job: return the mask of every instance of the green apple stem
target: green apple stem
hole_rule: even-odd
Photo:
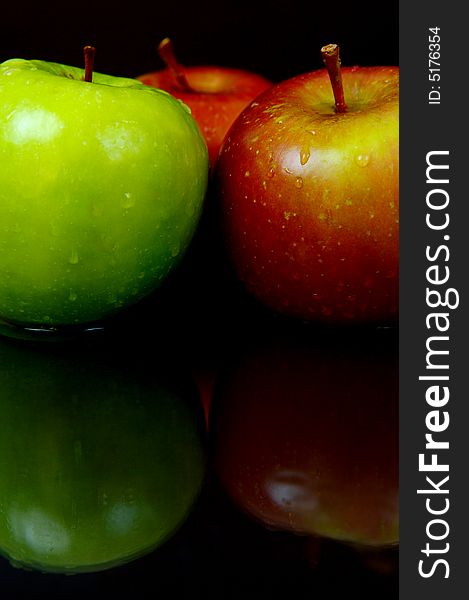
[[[339,47],[335,44],[328,44],[321,49],[321,54],[330,78],[335,101],[335,113],[345,113],[347,110],[347,106],[345,102],[342,78],[340,66],[341,64],[339,52]]]
[[[160,57],[172,73],[177,83],[183,92],[190,93],[194,92],[194,90],[189,83],[186,76],[184,67],[176,60],[172,42],[169,38],[165,38],[159,43],[157,50]]]
[[[84,81],[92,83],[93,74],[94,56],[95,58],[96,49],[92,46],[88,45],[84,47],[84,58],[85,66]]]

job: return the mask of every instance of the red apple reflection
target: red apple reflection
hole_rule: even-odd
[[[398,543],[398,387],[397,348],[394,344],[388,349],[368,338],[359,346],[336,338],[329,343],[322,341],[317,343],[281,342],[251,351],[232,367],[216,387],[210,425],[215,467],[223,487],[239,507],[268,526],[298,533],[318,535],[344,542],[374,546],[386,546]]]

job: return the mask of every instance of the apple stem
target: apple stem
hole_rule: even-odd
[[[182,92],[190,93],[194,92],[194,90],[189,83],[186,76],[184,67],[176,59],[172,43],[169,38],[165,38],[159,43],[157,50],[160,57],[172,73]]]
[[[341,66],[339,51],[339,47],[335,44],[329,44],[321,48],[321,54],[330,78],[335,101],[335,113],[345,113],[347,110],[347,106],[345,102],[343,85],[340,64]]]
[[[85,66],[84,81],[91,83],[93,78],[93,70],[94,60],[96,49],[92,46],[88,45],[84,47],[84,58]]]

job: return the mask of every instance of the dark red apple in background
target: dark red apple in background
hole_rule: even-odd
[[[297,76],[273,86],[246,108],[228,133],[219,156],[217,181],[228,248],[240,279],[256,297],[275,310],[302,318],[332,322],[395,321],[398,313],[398,97],[399,71],[397,67],[358,67],[339,69],[338,46],[330,45],[322,49],[328,68]]]
[[[297,533],[316,535],[343,542],[380,547],[398,543],[398,358],[397,340],[389,338],[393,330],[381,331],[385,340],[372,337],[354,345],[343,339],[323,340],[313,343],[292,338],[255,347],[229,366],[227,372],[216,384],[210,422],[211,448],[214,465],[222,486],[237,506],[267,526]]]
[[[224,136],[240,112],[259,94],[272,85],[270,81],[259,75],[244,70],[214,66],[183,66],[176,61],[170,40],[166,38],[159,44],[158,51],[160,56],[167,66],[166,69],[141,75],[136,78],[148,85],[167,91],[188,105],[206,140],[212,167],[216,161]]]

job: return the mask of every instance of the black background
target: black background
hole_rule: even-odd
[[[325,43],[337,43],[341,46],[343,65],[394,65],[398,63],[398,2],[389,2],[384,6],[370,0],[362,0],[356,3],[340,0],[333,3],[321,1],[309,2],[304,1],[277,3],[264,0],[237,0],[233,2],[214,0],[186,1],[153,0],[142,2],[66,2],[62,1],[3,3],[0,27],[0,59],[13,58],[43,59],[78,66],[82,64],[82,47],[88,43],[97,47],[96,70],[110,74],[133,77],[161,66],[155,52],[156,45],[165,36],[172,37],[180,60],[188,64],[216,64],[251,69],[274,80],[279,80],[323,66],[318,52]]]
[[[381,5],[371,0],[357,2],[272,2],[203,0],[198,2],[147,0],[143,2],[24,2],[2,6],[0,25],[0,61],[15,58],[40,59],[81,66],[83,45],[92,44],[97,48],[95,69],[104,73],[132,77],[161,67],[155,47],[164,36],[172,37],[178,57],[185,64],[215,64],[249,69],[276,81],[322,67],[319,51],[324,44],[333,42],[341,45],[343,65],[398,65],[398,2]],[[266,530],[237,511],[224,496],[211,474],[198,505],[180,531],[158,551],[129,565],[101,573],[68,577],[16,570],[0,557],[0,597],[4,600],[26,597],[78,598],[94,592],[104,598],[244,598],[312,598],[316,594],[334,599],[355,593],[363,598],[397,598],[396,553],[364,553],[325,541],[316,567],[315,541]],[[171,306],[171,319],[164,318],[166,333],[186,336],[189,355],[193,352],[199,362],[218,358],[219,346],[239,346],[243,332],[261,322],[260,330],[271,327],[270,317],[227,283],[221,299],[213,289],[213,272],[208,268],[202,273],[199,259],[190,256],[166,287],[167,299],[182,289],[178,303],[159,298],[165,312]],[[158,304],[149,303],[145,316],[152,319],[151,334],[142,333],[157,344]],[[126,321],[141,326],[143,318],[130,314]],[[201,278],[194,295],[194,279]]]

